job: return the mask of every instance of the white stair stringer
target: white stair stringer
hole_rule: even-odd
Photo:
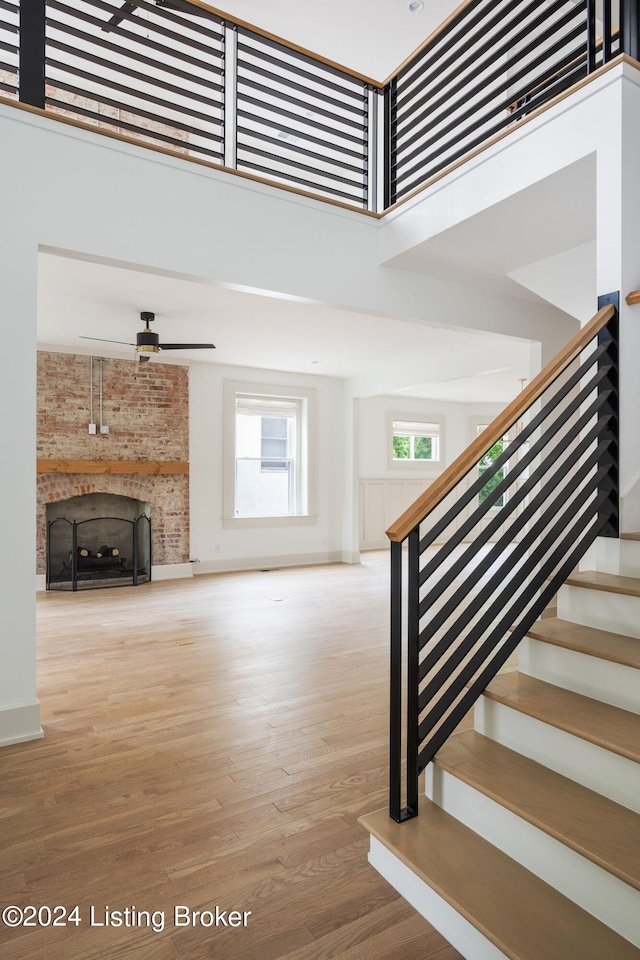
[[[640,713],[640,671],[629,666],[527,637],[520,644],[518,650],[518,668],[520,672],[554,685],[635,713]]]
[[[427,797],[451,815],[578,905],[640,948],[640,891],[631,886],[549,834],[449,772],[432,763],[427,767],[425,788]]]
[[[476,731],[517,752],[640,814],[640,764],[607,749],[483,695],[476,704],[474,710],[474,727]]]

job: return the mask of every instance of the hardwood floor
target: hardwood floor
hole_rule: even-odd
[[[39,690],[45,739],[7,748],[0,753],[1,905],[79,907],[80,924],[13,929],[0,924],[0,955],[7,960],[206,960],[415,960],[459,960],[459,955],[379,877],[367,862],[368,837],[356,818],[387,804],[387,554],[363,554],[363,564],[223,575],[66,595],[51,593],[39,596]],[[216,906],[239,925],[173,925],[176,905],[191,922],[194,910],[205,911],[204,922],[215,922]],[[106,908],[126,922],[134,915],[135,925],[104,925]]]

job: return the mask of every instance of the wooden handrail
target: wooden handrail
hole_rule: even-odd
[[[632,305],[640,303],[640,290],[630,292],[625,298],[627,305]]]
[[[612,304],[601,308],[596,314],[525,388],[402,515],[386,531],[388,539],[395,542],[402,542],[409,534],[465,476],[482,457],[533,404],[608,322],[616,311]]]

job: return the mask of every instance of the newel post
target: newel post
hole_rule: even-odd
[[[640,0],[620,0],[620,29],[621,51],[636,60],[640,60]]]

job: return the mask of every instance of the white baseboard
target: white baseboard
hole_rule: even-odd
[[[354,551],[348,551],[344,550],[336,553],[336,559],[330,562],[341,562],[347,564],[356,564],[361,562],[360,550]]]
[[[176,579],[191,578],[195,572],[193,570],[194,564],[187,562],[188,563],[166,564],[156,566],[152,564],[152,580],[171,580]]]
[[[37,700],[31,703],[0,708],[0,747],[42,738],[44,734],[40,722],[40,705]]]
[[[46,590],[46,574],[36,574],[36,592],[41,592]]]
[[[347,560],[343,551],[333,551],[310,554],[297,554],[274,556],[238,558],[224,558],[213,560],[193,562],[193,574],[197,575],[282,568],[287,567],[321,565],[331,563],[352,563],[359,562],[359,553],[355,560],[356,553],[346,553]]]

